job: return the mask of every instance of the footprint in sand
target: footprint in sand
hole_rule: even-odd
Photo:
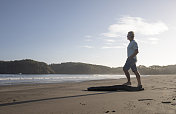
[[[106,111],[105,113],[109,113],[110,111]],[[116,112],[114,109],[113,111],[110,112]]]
[[[172,103],[171,105],[176,106],[176,103]]]
[[[79,104],[84,105],[85,105],[87,104],[81,103]]]
[[[138,101],[143,101],[152,100],[154,99],[138,99]]]
[[[168,101],[163,101],[160,103],[169,104],[172,102]]]
[[[13,98],[13,102],[16,102],[15,98],[14,100]]]

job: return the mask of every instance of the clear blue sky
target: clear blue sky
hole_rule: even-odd
[[[176,13],[175,0],[132,0],[134,1],[128,0],[0,0],[0,60],[8,60],[31,59],[48,63],[75,62],[80,62],[104,65],[112,67],[116,67],[123,66],[127,57],[126,48],[129,42],[126,38],[126,33],[132,29],[135,33],[135,39],[138,43],[139,47],[138,61],[137,65],[144,65],[148,66],[153,65],[161,65],[176,64],[176,54],[174,50],[176,49],[176,36],[175,38],[176,30]]]

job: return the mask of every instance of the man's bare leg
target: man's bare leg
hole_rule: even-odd
[[[126,70],[124,70],[124,72],[127,78],[127,82],[122,85],[131,85],[130,76],[129,72]]]
[[[141,86],[141,82],[140,75],[138,71],[134,71],[134,73],[136,76],[138,83],[138,87]]]

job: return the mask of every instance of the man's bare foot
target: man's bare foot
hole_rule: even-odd
[[[127,82],[122,85],[131,85],[131,82]]]
[[[139,85],[136,87],[141,88],[142,88],[142,85]]]

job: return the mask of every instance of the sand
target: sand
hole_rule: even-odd
[[[0,114],[176,114],[176,75],[164,75],[160,76],[154,76],[142,77],[143,86],[145,90],[136,92],[118,91],[113,92],[103,91],[98,92],[94,91],[85,91],[88,87],[95,86],[106,86],[120,84],[124,83],[127,79],[110,80],[88,81],[84,82],[72,83],[48,84],[30,84],[22,85],[4,86],[0,86]],[[132,78],[132,82],[133,86],[137,85],[135,78]]]

